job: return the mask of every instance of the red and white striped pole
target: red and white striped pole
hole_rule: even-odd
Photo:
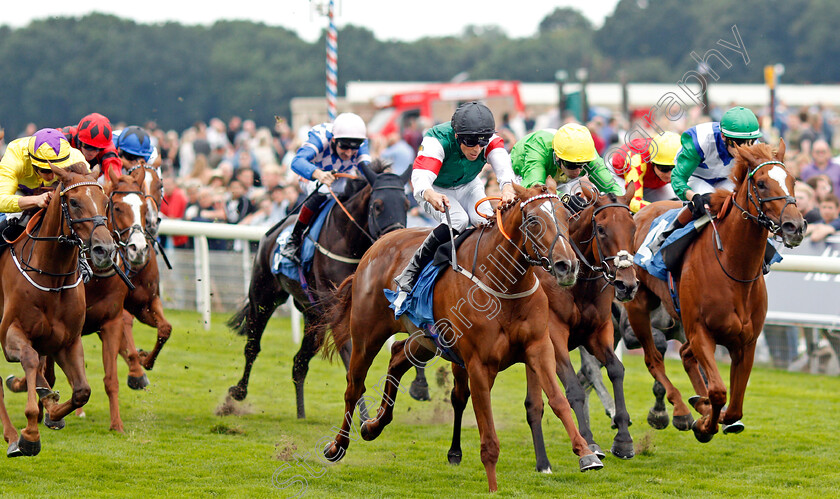
[[[335,24],[335,9],[334,0],[329,0],[329,11],[328,9],[329,24],[326,48],[326,92],[327,110],[330,122],[334,120],[336,116],[337,78],[337,32]]]

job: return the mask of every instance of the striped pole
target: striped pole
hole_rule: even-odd
[[[334,120],[336,116],[337,78],[337,32],[334,17],[334,0],[329,0],[329,9],[328,13],[329,21],[329,26],[327,38],[326,55],[326,92],[327,110],[330,122]]]

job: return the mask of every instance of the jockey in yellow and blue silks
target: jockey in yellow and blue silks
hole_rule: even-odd
[[[486,105],[474,101],[463,104],[456,109],[450,122],[434,126],[425,133],[413,169],[411,178],[415,197],[420,207],[440,223],[426,238],[402,272],[395,279],[399,293],[393,305],[398,309],[412,289],[421,271],[432,259],[438,247],[450,238],[450,228],[447,224],[445,209],[449,208],[452,231],[457,234],[465,230],[469,225],[482,223],[485,219],[476,212],[476,203],[486,196],[483,182],[479,175],[485,164],[489,163],[493,169],[501,190],[501,203],[506,203],[516,198],[512,183],[514,179],[509,153],[505,150],[503,139],[495,133],[495,120],[491,111]],[[486,216],[493,215],[490,202],[484,202],[477,209]]]
[[[582,178],[583,171],[601,192],[622,195],[622,190],[605,165],[603,159],[598,156],[591,133],[584,125],[569,123],[557,130],[549,129],[539,130],[525,136],[515,144],[511,152],[511,159],[514,173],[520,176],[524,187],[530,187],[536,184],[544,184],[548,177],[555,178],[558,194],[571,194]],[[576,212],[585,206],[585,200],[575,196],[566,201],[567,206]]]
[[[682,146],[675,159],[675,167],[672,172],[671,184],[678,197],[688,203],[669,226],[649,245],[651,252],[655,254],[667,237],[673,232],[706,213],[705,207],[712,192],[717,188],[734,189],[732,181],[728,178],[734,165],[735,145],[751,145],[762,136],[757,118],[751,110],[743,107],[733,107],[725,112],[720,122],[709,122],[700,124],[685,131],[680,138]]]
[[[347,173],[357,168],[361,170],[367,168],[371,160],[368,149],[365,123],[358,115],[351,113],[342,113],[335,118],[334,122],[317,125],[311,129],[307,140],[298,150],[291,164],[292,170],[300,176],[320,183],[316,191],[311,193],[301,207],[298,219],[288,240],[280,254],[284,257],[299,264],[299,255],[303,233],[328,198],[330,186],[336,194],[342,194],[347,183],[347,178],[335,178],[334,172]]]

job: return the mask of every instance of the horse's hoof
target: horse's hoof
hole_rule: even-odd
[[[39,398],[39,401],[43,402],[46,399],[51,399],[56,403],[58,403],[60,399],[60,395],[58,391],[54,391],[48,388],[42,387],[36,387],[36,392]]]
[[[447,453],[448,463],[451,465],[460,465],[462,458],[462,452],[459,448],[459,450],[451,450]]]
[[[711,441],[714,435],[715,434],[710,434],[702,433],[698,428],[698,421],[695,421],[692,425],[692,429],[694,432],[695,438],[701,443],[707,443]]]
[[[380,424],[375,427],[379,429],[372,430],[371,427],[375,421],[372,420],[367,420],[361,423],[360,430],[360,434],[364,441],[371,441],[377,438],[382,432]]]
[[[246,398],[247,394],[247,389],[237,385],[229,388],[228,393],[233,399],[238,401],[242,401]]]
[[[613,444],[611,448],[611,453],[615,456],[621,459],[629,459],[634,458],[635,454],[633,443],[631,439],[629,442],[620,442],[614,440]]]
[[[7,453],[7,457],[35,456],[40,453],[41,447],[40,440],[34,442],[30,442],[21,435],[18,441],[10,443]]]
[[[547,463],[543,465],[538,464],[536,468],[536,471],[541,473],[548,474],[552,474],[553,472],[551,467],[549,463]]]
[[[337,446],[335,440],[326,445],[323,452],[326,459],[331,462],[335,463],[339,461],[343,458],[347,451]]]
[[[686,415],[680,416],[675,415],[673,418],[673,423],[674,427],[680,431],[687,431],[693,428],[695,421],[691,413]]]
[[[696,409],[696,405],[698,401],[700,401],[702,397],[701,398],[699,395],[695,395],[688,398],[688,404],[692,407]]]
[[[14,374],[10,374],[5,380],[6,385],[7,387],[10,391],[14,391],[14,387],[13,385],[15,380],[15,376]],[[12,457],[14,456],[10,456],[8,457]]]
[[[604,459],[606,456],[605,452],[602,449],[597,443],[591,443],[593,444],[589,444],[588,448],[600,459]]]
[[[136,377],[129,375],[127,378],[127,384],[130,389],[135,390],[141,390],[148,386],[150,383],[146,374],[144,373],[141,377]]]
[[[579,464],[581,472],[585,472],[591,470],[597,470],[603,468],[603,464],[598,457],[594,454],[589,454],[579,458]]]
[[[649,425],[653,428],[657,430],[661,430],[666,428],[669,424],[669,415],[667,411],[656,411],[652,408],[649,412],[647,417],[647,421]],[[675,419],[675,426],[676,424],[676,417]]]
[[[66,424],[63,418],[55,421],[50,418],[48,410],[44,412],[44,425],[48,428],[55,430],[60,430],[64,428]]]
[[[414,399],[420,401],[430,401],[430,396],[428,388],[428,383],[425,381],[419,381],[415,379],[410,386],[409,395]]]
[[[736,434],[740,433],[745,429],[745,425],[739,420],[734,423],[728,425],[726,424],[722,424],[722,430],[723,434]]]

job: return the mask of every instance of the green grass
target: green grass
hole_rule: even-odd
[[[110,433],[107,399],[102,386],[101,346],[96,336],[84,339],[89,381],[93,391],[84,420],[68,415],[66,428],[58,433],[42,427],[42,452],[35,458],[0,459],[0,486],[3,496],[198,496],[281,497],[297,489],[293,485],[281,491],[273,485],[272,476],[281,482],[298,474],[305,477],[306,497],[428,497],[485,496],[486,480],[479,456],[478,434],[471,408],[466,411],[463,438],[464,461],[458,468],[445,465],[451,430],[451,409],[446,399],[451,381],[429,372],[433,402],[418,402],[400,394],[393,422],[375,442],[353,441],[343,462],[320,471],[315,457],[322,440],[332,438],[343,414],[344,369],[340,364],[331,365],[319,357],[313,359],[307,383],[307,420],[296,420],[290,361],[297,347],[290,340],[288,320],[273,319],[263,339],[263,350],[254,368],[248,398],[239,406],[245,413],[221,417],[213,413],[242,373],[244,340],[223,328],[224,315],[213,316],[213,329],[204,332],[197,313],[169,311],[174,333],[149,375],[152,384],[145,392],[130,391],[125,384],[127,368],[120,362],[121,408],[126,434]],[[755,368],[747,393],[744,420],[747,430],[739,435],[718,435],[708,444],[699,444],[691,432],[677,432],[673,427],[653,432],[646,423],[647,410],[652,403],[651,379],[638,355],[625,356],[627,397],[632,420],[631,433],[638,446],[645,440],[644,451],[628,462],[607,456],[604,470],[581,474],[560,421],[547,414],[543,421],[554,474],[536,474],[529,430],[524,418],[524,371],[520,364],[499,375],[493,394],[494,412],[501,448],[498,470],[499,496],[704,497],[836,497],[840,482],[840,457],[833,415],[840,413],[840,379]],[[614,434],[596,397],[591,398],[591,416],[596,440],[607,450]],[[24,425],[24,395],[6,392],[6,404],[18,430]],[[685,396],[693,393],[679,363],[668,361],[667,369]],[[154,331],[139,325],[134,333],[139,346],[151,347]],[[380,354],[368,378],[370,387],[385,373],[386,357]],[[21,372],[19,365],[4,364],[2,375]],[[297,461],[300,456],[320,475],[312,476]],[[57,384],[64,400],[70,392],[65,380]]]

